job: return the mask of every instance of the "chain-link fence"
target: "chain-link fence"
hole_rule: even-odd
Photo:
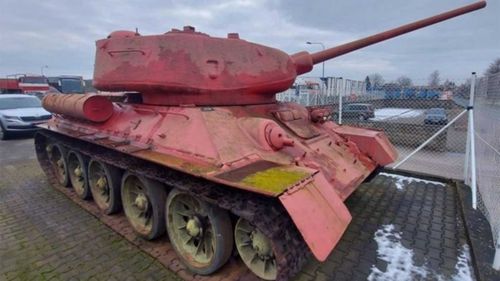
[[[499,244],[500,236],[500,150],[500,73],[484,77],[478,81],[474,107],[475,142],[476,150],[477,172],[477,183],[479,194],[479,202],[478,206],[490,223],[494,240]],[[500,258],[500,251],[497,244],[497,254]],[[496,270],[500,269],[500,260],[498,262]],[[465,182],[470,182],[468,178]]]
[[[468,116],[467,111],[471,89],[471,78],[435,86],[426,85],[428,81],[418,81],[406,86],[396,83],[388,83],[374,87],[362,81],[330,77],[325,79],[311,78],[301,78],[292,89],[277,95],[278,100],[296,102],[311,107],[327,107],[332,113],[332,118],[336,123],[384,131],[400,153],[398,160],[389,167],[453,179],[463,180],[470,185],[470,165],[465,163],[468,129]],[[478,79],[475,88],[476,95],[474,113],[477,182],[479,202],[478,206],[490,223],[495,241],[500,240],[500,177],[500,73]],[[465,177],[466,164],[469,169],[468,178]]]
[[[460,81],[462,83],[431,87],[426,85],[428,81],[420,81],[422,85],[401,86],[395,83],[388,83],[378,86],[371,86],[362,81],[331,77],[324,79],[305,78],[297,83],[295,87],[278,95],[278,100],[297,102],[307,106],[316,107],[328,107],[332,112],[332,117],[337,123],[372,129],[383,130],[398,150],[399,156],[397,163],[443,128],[456,117],[465,110],[469,90],[461,84],[467,84],[466,80]],[[464,113],[460,118],[444,130],[421,150],[398,168],[442,177],[462,180],[464,176],[464,156],[466,143],[467,125],[467,117]]]

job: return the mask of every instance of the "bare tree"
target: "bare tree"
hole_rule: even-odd
[[[444,90],[452,90],[456,88],[457,87],[455,83],[455,82],[452,81],[448,79],[446,79],[443,83],[442,85]]]
[[[498,58],[494,60],[495,61],[491,63],[486,71],[486,75],[490,75],[498,73],[500,73],[500,58]]]
[[[385,82],[381,74],[377,73],[375,73],[368,76],[371,83],[372,88],[375,89],[380,89]]]
[[[405,76],[400,76],[400,77],[396,79],[396,83],[399,84],[400,87],[405,88],[411,87],[413,84],[412,80],[409,77]]]
[[[469,99],[470,96],[471,80],[470,78],[463,83],[456,87],[455,91],[454,89],[454,94],[466,99]]]
[[[440,74],[438,70],[434,70],[429,76],[429,83],[428,85],[433,88],[437,88],[439,86],[440,82]]]
[[[372,90],[372,86],[371,83],[369,76],[366,76],[365,80],[365,84],[366,88],[367,91]]]

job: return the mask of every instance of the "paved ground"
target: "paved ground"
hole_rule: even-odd
[[[464,176],[463,174],[467,133],[466,129],[467,123],[467,116],[462,116],[456,123],[448,128],[446,132],[446,147],[443,151],[433,149],[433,142],[416,154],[398,169],[412,171],[452,179],[463,180]],[[401,125],[398,130],[393,132],[393,137],[399,153],[399,157],[395,164],[403,159],[415,150],[420,143],[415,144],[408,140],[408,136],[414,136],[415,132],[411,127]],[[386,117],[388,118],[378,121],[380,122],[391,122],[401,124],[411,124],[422,125],[425,113],[414,117],[406,118],[398,118],[398,115]],[[425,109],[383,108],[382,110],[398,112],[402,114],[415,115],[419,112],[425,112]],[[462,109],[447,110],[448,117],[450,121],[460,113]],[[349,124],[363,127],[363,124],[356,120],[347,120],[344,124]],[[435,128],[428,127],[424,129],[434,132]],[[404,134],[407,136],[402,139],[400,134]],[[391,138],[391,133],[388,137]]]
[[[42,172],[38,167],[35,159],[32,139],[0,141],[0,280],[169,280],[179,279],[155,260],[106,227],[94,217],[69,200],[61,193],[48,186]]]
[[[408,171],[416,171],[425,174],[450,179],[463,180],[464,176],[464,167],[465,153],[461,153],[448,151],[440,152],[426,149],[422,149],[411,157],[408,161],[397,168]],[[396,146],[399,154],[398,160],[387,167],[392,167],[400,161],[406,158],[409,154],[414,152],[415,147]]]
[[[61,193],[49,187],[34,158],[32,139],[17,139],[0,142],[0,280],[115,280],[172,280],[177,278],[171,271],[107,227]],[[325,263],[310,262],[295,280],[451,280],[458,277],[471,277],[472,273],[467,261],[467,245],[459,211],[455,189],[449,186],[406,178],[380,175],[370,184],[363,185],[346,202],[353,214],[353,221],[336,249]]]
[[[309,275],[311,271],[315,272],[310,280],[321,280],[321,276],[325,276],[329,280],[365,280],[373,278],[372,280],[440,280],[450,280],[457,276],[456,268],[457,258],[461,253],[461,248],[466,244],[464,231],[457,209],[457,194],[453,188],[428,182],[417,182],[411,179],[393,177],[381,175],[375,178],[372,183],[361,186],[346,202],[353,215],[353,221],[336,249],[325,264],[311,263],[306,270],[305,276]],[[383,239],[375,241],[375,236]],[[386,258],[379,254],[387,254]]]

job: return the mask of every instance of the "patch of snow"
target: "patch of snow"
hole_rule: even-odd
[[[395,174],[383,173],[379,173],[379,175],[383,175],[389,177],[395,178],[396,180],[396,187],[398,190],[402,190],[405,186],[413,182],[418,182],[426,184],[432,184],[441,186],[445,186],[445,184],[441,182],[426,180],[423,179],[406,176],[399,175]]]
[[[405,108],[384,108],[380,109],[376,109],[374,113],[375,117],[374,118],[370,118],[370,120],[375,121],[380,121],[395,118],[412,118],[420,116],[424,114],[425,112],[424,110]]]
[[[367,279],[369,281],[407,281],[428,279],[442,281],[474,281],[475,279],[472,274],[473,271],[471,267],[469,245],[463,245],[455,267],[456,273],[448,279],[437,273],[433,269],[429,268],[425,265],[419,266],[415,265],[413,260],[414,254],[413,250],[404,247],[401,242],[401,233],[395,231],[394,225],[391,224],[383,226],[375,232],[374,239],[377,243],[378,247],[377,252],[379,258],[387,263],[387,267],[385,273],[372,264],[371,272]]]
[[[454,281],[473,281],[474,279],[472,276],[471,260],[469,246],[467,245],[463,245],[461,251],[460,255],[458,256],[458,260],[456,265],[455,268],[457,272],[457,273],[453,275],[451,280]]]
[[[370,274],[367,279],[370,281],[391,281],[396,280],[400,281],[409,280],[416,280],[425,279],[429,273],[425,266],[418,266],[414,265],[413,258],[414,255],[413,250],[405,248],[401,242],[401,233],[395,232],[394,229],[394,225],[384,225],[383,228],[376,231],[374,239],[378,245],[377,254],[380,259],[387,262],[387,268],[385,272],[383,272],[373,265]]]

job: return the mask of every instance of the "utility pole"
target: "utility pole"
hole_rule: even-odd
[[[42,65],[41,68],[41,75],[44,76],[44,71],[43,73],[44,68],[48,68],[48,65]]]
[[[321,45],[323,50],[325,50],[325,47],[323,43],[321,42],[313,42],[307,41],[306,44],[312,45],[316,44],[317,45]],[[323,60],[322,65],[322,79],[324,82],[325,74],[325,63]]]

